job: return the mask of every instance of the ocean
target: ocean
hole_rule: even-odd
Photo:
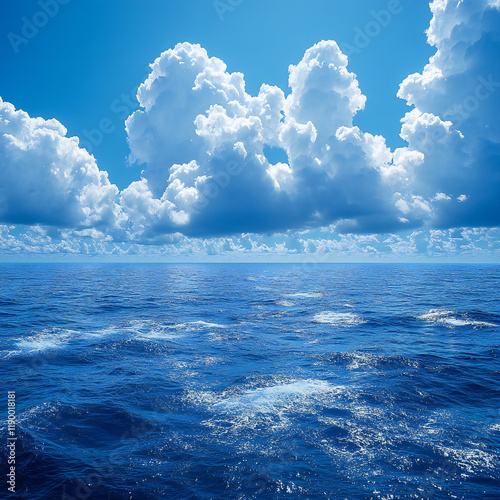
[[[303,264],[1,264],[0,269],[0,343],[2,402],[2,478],[0,498],[112,500],[203,499],[448,499],[500,499],[500,296],[500,265]],[[14,474],[9,476],[8,460],[14,460]]]

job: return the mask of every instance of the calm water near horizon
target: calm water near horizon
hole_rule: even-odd
[[[145,500],[164,499],[439,499],[484,500],[500,498],[500,265],[381,265],[338,264],[313,266],[290,264],[112,264],[0,264],[0,377],[5,399],[0,433],[6,443],[7,391],[15,391],[16,417],[16,494],[9,494],[5,479],[0,498]],[[7,447],[2,445],[2,464],[6,461]]]

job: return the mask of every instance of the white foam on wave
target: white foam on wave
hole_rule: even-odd
[[[341,392],[341,387],[335,387],[324,381],[318,380],[301,380],[294,382],[250,390],[238,396],[231,397],[215,404],[214,408],[230,411],[250,411],[262,413],[274,412],[279,407],[287,406],[303,402],[312,396],[322,393],[333,392]]]
[[[351,360],[346,369],[353,370],[363,368],[372,368],[376,362],[378,357],[371,354],[365,353],[354,352],[352,353],[348,353],[346,357]]]
[[[228,325],[225,325],[214,323],[203,321],[195,321],[187,323],[190,325],[196,325],[201,327],[212,328],[224,328]]]
[[[185,333],[202,329],[224,329],[227,325],[203,321],[195,321],[184,323],[165,323],[149,320],[134,320],[122,325],[114,325],[95,331],[88,331],[82,332],[63,329],[53,329],[34,332],[24,337],[16,339],[15,349],[3,355],[4,358],[19,354],[23,352],[40,352],[48,350],[65,348],[71,342],[76,341],[101,339],[105,337],[126,336],[141,339],[158,341],[163,340],[173,340]]]
[[[468,446],[452,448],[439,444],[435,447],[441,454],[447,457],[461,469],[465,470],[470,474],[476,474],[480,470],[495,470],[497,466],[497,456],[486,450],[479,449],[472,445],[475,443],[470,443]]]
[[[137,320],[131,322],[125,327],[120,329],[114,326],[114,333],[122,332],[130,334],[137,338],[141,338],[151,340],[170,340],[178,338],[186,333],[204,328],[221,329],[228,326],[204,321],[195,321],[183,323],[172,323],[172,324],[153,321],[145,321]]]
[[[455,313],[452,311],[447,310],[431,309],[431,310],[417,317],[417,319],[428,321],[434,321],[446,316],[453,314]]]
[[[151,320],[134,320],[122,325],[112,325],[99,331],[92,336],[99,337],[131,337],[135,339],[157,340],[173,338],[177,336],[173,331],[175,325],[170,325]]]
[[[363,322],[363,319],[359,316],[352,313],[340,312],[328,311],[324,311],[317,314],[313,317],[313,321],[323,324],[353,325],[358,324]]]
[[[293,302],[286,300],[282,300],[280,301],[276,301],[276,304],[280,306],[287,307],[293,307],[295,304]]]
[[[288,297],[303,298],[319,298],[323,295],[319,292],[298,292],[296,293],[289,294],[285,295]]]
[[[497,326],[490,323],[478,321],[470,320],[463,320],[452,317],[450,318],[443,318],[439,321],[452,326],[468,326],[466,325],[475,326]]]
[[[6,357],[16,356],[25,353],[34,353],[58,349],[63,349],[72,343],[97,339],[117,333],[118,331],[117,327],[108,327],[108,328],[96,331],[78,331],[58,328],[48,329],[36,332],[32,332],[24,337],[15,339],[15,349],[7,353]]]
[[[192,401],[210,408],[213,412],[212,417],[203,423],[214,431],[220,439],[224,435],[232,436],[236,433],[242,432],[246,435],[249,429],[260,432],[266,431],[280,431],[290,427],[293,423],[296,415],[316,415],[319,408],[325,405],[338,405],[346,390],[346,386],[334,386],[323,380],[306,379],[291,381],[275,381],[272,386],[254,388],[236,395],[205,393],[196,392],[189,397]],[[254,446],[251,441],[246,444],[250,449]],[[255,449],[259,449],[260,445],[256,445]]]
[[[453,311],[447,310],[433,309],[417,317],[417,319],[429,322],[437,322],[456,327],[461,326],[484,327],[497,327],[498,325],[489,322],[479,321],[468,318],[458,318],[455,316],[457,313]]]
[[[54,332],[53,330],[47,331],[46,330],[37,334],[28,336],[20,339],[16,342],[16,346],[22,351],[33,352],[39,352],[51,349],[57,349],[65,347],[71,339],[77,336],[79,332],[68,330],[63,330],[59,332]]]

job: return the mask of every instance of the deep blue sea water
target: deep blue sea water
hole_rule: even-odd
[[[3,469],[0,498],[55,499],[380,499],[500,499],[500,293],[500,266],[487,265],[93,265],[12,264],[0,266],[0,344],[2,400],[2,468],[7,454],[7,392],[16,391],[16,494],[9,494]]]

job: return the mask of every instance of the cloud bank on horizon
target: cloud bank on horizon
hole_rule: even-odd
[[[268,253],[275,249],[312,253],[332,247],[341,253],[342,247],[329,242],[345,241],[345,234],[364,251],[408,247],[413,252],[424,252],[441,231],[443,252],[460,227],[464,248],[475,234],[490,249],[498,250],[498,239],[486,230],[500,225],[500,65],[500,0],[434,0],[430,5],[433,16],[427,35],[436,52],[422,71],[405,78],[397,95],[414,108],[402,118],[401,136],[408,144],[391,152],[384,137],[371,135],[352,125],[356,113],[364,108],[366,100],[355,76],[348,68],[348,60],[335,41],[321,41],[306,51],[300,63],[289,66],[289,94],[274,86],[263,84],[257,97],[247,94],[242,73],[228,73],[225,64],[198,45],[183,43],[161,54],[151,66],[151,73],[136,94],[141,107],[125,120],[132,161],[145,166],[139,179],[120,192],[98,167],[95,160],[58,121],[32,117],[0,99],[0,165],[3,180],[0,191],[0,249],[20,248],[24,251],[63,251],[68,246],[54,241],[74,238],[91,239],[97,253],[104,243],[172,244],[177,252],[203,251],[208,254],[257,248]],[[273,163],[271,151],[278,151],[285,160]],[[271,235],[285,235],[285,240],[273,239]]]

